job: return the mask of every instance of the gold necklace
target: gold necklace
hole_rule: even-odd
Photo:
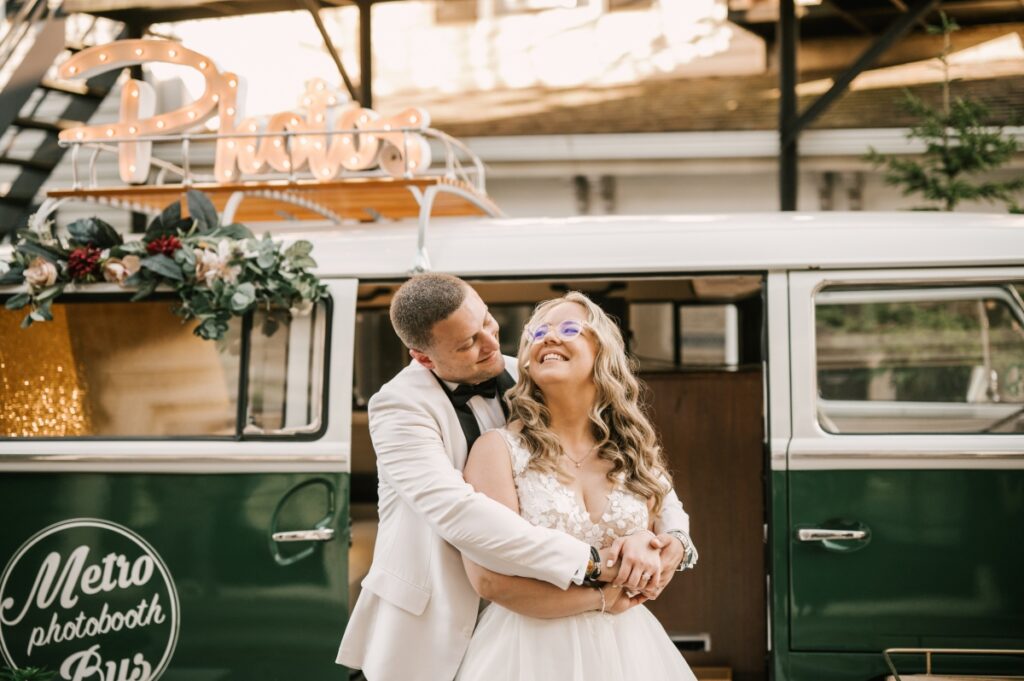
[[[598,449],[599,445],[594,445],[590,450],[585,456],[578,460],[577,460],[572,457],[563,449],[562,454],[572,462],[575,466],[578,469],[582,468],[584,462]]]

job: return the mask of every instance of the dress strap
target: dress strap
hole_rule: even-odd
[[[521,438],[517,435],[512,433],[507,427],[496,429],[501,435],[505,442],[508,448],[513,470],[514,476],[518,477],[526,470],[530,456],[523,446]]]

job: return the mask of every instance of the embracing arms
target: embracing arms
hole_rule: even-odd
[[[641,601],[621,596],[621,589],[610,584],[598,589],[587,586],[570,586],[566,591],[533,579],[498,574],[481,566],[463,551],[463,562],[473,587],[482,598],[498,603],[508,609],[523,615],[540,618],[565,617],[592,610],[605,610],[616,614]],[[479,492],[502,504],[518,515],[519,509],[509,452],[502,436],[495,430],[478,438],[463,474],[466,480]],[[618,566],[603,566],[603,578],[614,577]]]
[[[370,430],[377,458],[378,473],[396,493],[429,523],[441,537],[475,562],[496,573],[516,575],[541,580],[562,589],[582,577],[591,552],[587,544],[564,533],[534,526],[503,505],[475,491],[453,466],[444,446],[436,420],[412,399],[396,390],[382,390],[371,399],[369,407]]]

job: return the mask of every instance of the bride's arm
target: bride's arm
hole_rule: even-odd
[[[602,604],[601,593],[595,588],[572,585],[565,591],[549,583],[527,578],[502,575],[484,568],[462,555],[467,574],[477,593],[482,597],[520,614],[541,618],[565,617],[592,610],[600,610]],[[492,431],[480,437],[475,443],[463,473],[465,478],[476,490],[507,506],[519,514],[518,500],[513,475],[510,454],[501,433]],[[606,591],[607,606],[611,606],[617,591]]]

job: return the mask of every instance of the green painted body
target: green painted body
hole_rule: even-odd
[[[180,629],[176,649],[163,677],[168,680],[275,681],[346,679],[347,671],[333,662],[347,619],[348,490],[349,474],[180,474],[5,473],[0,479],[5,518],[0,528],[0,556],[6,562],[32,535],[51,524],[74,518],[98,518],[122,525],[143,538],[163,560],[169,571],[180,602]],[[317,526],[333,528],[337,533],[332,541],[281,544],[271,541],[272,531],[312,529]],[[47,648],[32,658],[32,663],[56,669],[61,659],[47,659]],[[107,549],[97,545],[95,555]]]
[[[792,471],[784,481],[781,471],[773,475],[772,506],[774,520],[789,517],[788,531],[776,525],[772,537],[774,678],[806,681],[867,679],[888,673],[881,652],[890,647],[1024,648],[1024,470],[960,470],[840,470]],[[935,669],[975,673],[1024,672],[1024,658],[941,658]],[[797,542],[797,529],[859,527],[870,530],[869,540],[827,547],[820,542]],[[924,658],[905,657],[897,668],[899,672],[923,671]]]

